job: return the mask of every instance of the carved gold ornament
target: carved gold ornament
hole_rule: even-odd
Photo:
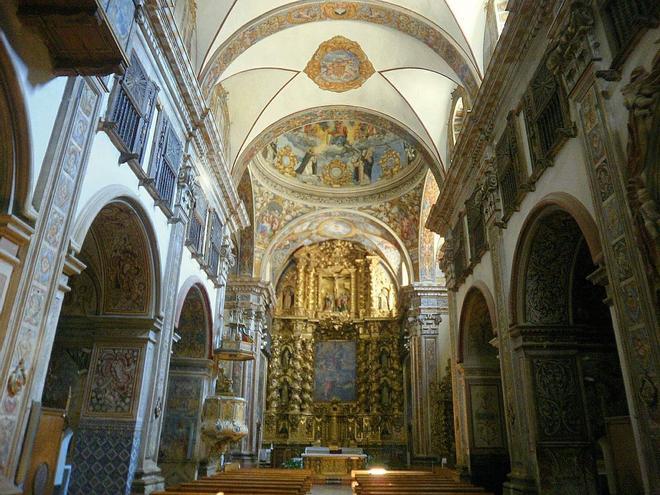
[[[394,176],[399,172],[401,168],[400,159],[399,153],[392,149],[391,149],[384,153],[379,162],[382,170],[382,178],[390,178]]]
[[[357,4],[353,3],[345,2],[330,2],[323,5],[322,9],[325,16],[332,19],[350,19],[354,18],[357,12]]]
[[[285,146],[278,151],[275,163],[275,167],[280,173],[294,177],[296,176],[295,169],[298,162],[297,158],[295,154],[292,150],[290,146]]]
[[[322,179],[323,183],[332,187],[340,187],[349,183],[352,179],[351,170],[346,163],[338,159],[335,159],[327,164],[324,168],[322,175]]]
[[[360,87],[375,71],[372,65],[358,43],[341,36],[336,36],[322,43],[321,43],[306,67],[304,71],[321,89],[336,92],[342,92]]]

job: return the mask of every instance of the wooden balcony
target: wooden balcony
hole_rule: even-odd
[[[95,75],[100,76],[118,72],[123,73],[129,62],[125,49],[134,23],[135,8],[132,2],[121,0],[19,0],[18,16],[26,24],[34,27],[38,30],[52,57],[54,72],[59,75]]]

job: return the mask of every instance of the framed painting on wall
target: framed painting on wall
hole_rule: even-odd
[[[356,343],[352,341],[341,341],[331,340],[316,342],[315,353],[314,400],[319,401],[352,401],[356,400]]]

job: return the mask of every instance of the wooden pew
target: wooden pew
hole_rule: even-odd
[[[167,495],[171,494],[186,495],[207,495],[211,494],[236,495],[306,495],[311,489],[311,470],[263,469],[240,469],[227,472],[223,472],[191,482],[182,483],[168,488],[164,491],[155,493],[152,495]]]
[[[438,473],[423,471],[397,471],[374,474],[363,471],[353,471],[353,489],[355,495],[429,495],[433,494],[444,495],[463,495],[468,494],[491,495],[486,493],[483,488],[458,480],[456,476],[448,470]]]

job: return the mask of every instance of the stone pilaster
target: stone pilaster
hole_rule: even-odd
[[[660,484],[660,401],[660,343],[658,337],[657,305],[649,268],[654,259],[642,251],[646,246],[640,241],[642,228],[634,219],[640,215],[639,207],[629,203],[630,185],[626,183],[624,174],[632,175],[631,170],[624,170],[632,165],[639,154],[648,152],[635,148],[634,139],[652,139],[654,129],[645,135],[643,131],[637,128],[634,114],[629,123],[631,144],[627,164],[614,145],[616,141],[609,129],[606,103],[602,97],[605,88],[589,74],[575,90],[580,125],[590,182],[605,264],[607,268],[617,343],[642,475],[646,493],[652,493]],[[653,93],[643,93],[642,100],[647,101]],[[657,157],[651,157],[650,163],[657,168]]]
[[[117,321],[113,318],[103,318],[96,321],[93,329],[84,319],[73,319],[57,331],[64,339],[77,342],[88,342],[92,349],[88,378],[85,382],[80,420],[72,454],[72,464],[77,476],[73,477],[69,492],[73,495],[108,492],[128,495],[137,473],[145,423],[145,409],[150,399],[145,392],[151,385],[151,365],[155,355],[160,332],[160,324],[158,320],[142,318],[126,318],[122,320],[121,328],[117,328]],[[107,369],[109,363],[121,370],[121,380]],[[125,392],[119,400],[112,391],[122,386]],[[105,469],[97,469],[100,464]]]
[[[432,448],[432,430],[431,426],[433,405],[431,395],[431,385],[438,382],[440,377],[441,365],[438,361],[439,351],[439,324],[447,314],[448,308],[447,291],[442,287],[416,284],[404,288],[404,303],[408,310],[407,319],[404,323],[410,339],[410,359],[412,398],[411,408],[412,412],[412,439],[413,453],[415,457],[430,457],[434,455]]]
[[[31,401],[40,396],[54,334],[52,322],[57,320],[61,302],[58,298],[72,220],[72,214],[77,205],[80,188],[86,169],[91,144],[100,109],[101,89],[94,79],[72,78],[68,82],[43,166],[39,189],[34,199],[40,212],[35,224],[33,235],[23,261],[24,269],[16,287],[15,300],[0,352],[0,379],[2,384],[0,402],[0,493],[20,493],[15,484],[18,464]]]
[[[520,360],[516,356],[509,331],[510,323],[506,300],[506,288],[504,284],[502,272],[503,268],[502,237],[501,228],[496,225],[495,218],[487,218],[489,222],[487,233],[491,255],[493,275],[495,307],[494,321],[500,360],[500,369],[502,381],[504,408],[511,471],[504,486],[504,493],[511,494],[527,494],[536,493],[535,468],[533,461],[527,453],[530,447],[526,440],[530,432],[529,418],[526,409],[523,389],[519,385],[524,368]]]
[[[191,188],[192,168],[187,162],[181,168],[178,179],[178,185],[174,208],[174,214],[171,224],[170,236],[163,280],[163,310],[164,318],[158,344],[155,350],[150,374],[146,377],[150,392],[142,420],[144,427],[136,473],[132,490],[136,493],[147,493],[164,488],[164,480],[157,465],[159,444],[163,418],[162,411],[166,394],[171,352],[176,300],[179,283],[180,268],[187,228],[193,201]]]

